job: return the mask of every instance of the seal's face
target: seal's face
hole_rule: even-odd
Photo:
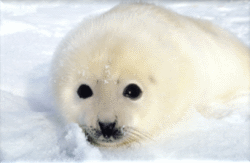
[[[102,37],[94,43],[84,45],[73,49],[65,50],[66,57],[57,60],[57,69],[55,69],[54,85],[59,106],[61,111],[68,121],[78,123],[87,137],[87,140],[94,145],[102,147],[116,147],[135,144],[132,142],[141,142],[145,140],[151,139],[166,129],[166,126],[171,126],[182,117],[183,111],[179,110],[175,104],[184,104],[178,103],[179,91],[184,86],[178,86],[179,83],[184,82],[180,79],[187,79],[186,74],[178,75],[179,69],[177,62],[179,58],[172,58],[166,55],[168,53],[175,57],[173,53],[179,51],[171,49],[170,43],[167,47],[168,51],[159,42],[140,38],[129,38],[123,37],[121,38],[107,35]],[[168,59],[163,58],[168,57]]]
[[[131,141],[136,141],[149,137],[150,134],[139,130],[135,127],[133,121],[134,117],[130,110],[132,109],[127,107],[128,103],[130,107],[136,107],[136,105],[140,105],[140,103],[143,99],[143,88],[133,81],[123,83],[119,80],[115,82],[113,81],[107,81],[97,80],[94,86],[91,86],[87,84],[81,84],[77,90],[77,94],[82,102],[90,101],[92,108],[83,108],[89,111],[82,114],[79,123],[86,135],[88,141],[95,145],[108,147],[113,146],[119,146],[127,144],[130,144]]]
[[[96,79],[92,77],[88,77],[82,80],[77,89],[75,89],[75,95],[81,111],[79,112],[78,123],[85,133],[88,141],[95,145],[102,147],[114,147],[133,144],[131,142],[140,142],[144,139],[150,139],[152,134],[150,128],[150,120],[146,117],[151,117],[149,109],[150,107],[147,102],[148,98],[148,90],[145,84],[152,82],[152,78],[147,79],[147,83],[140,80],[140,75],[132,75],[129,68],[119,69],[119,72],[113,68],[113,64],[108,65],[104,65],[102,77]],[[94,64],[88,68],[91,69],[98,66]]]

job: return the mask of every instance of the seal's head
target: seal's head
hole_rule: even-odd
[[[174,41],[162,40],[165,36],[158,32],[165,28],[161,22],[147,23],[154,20],[154,16],[149,21],[147,16],[135,18],[127,16],[123,14],[113,14],[111,13],[84,24],[79,27],[67,37],[57,51],[53,66],[53,85],[57,102],[59,109],[63,115],[68,121],[78,123],[81,127],[86,135],[88,141],[97,146],[104,147],[116,147],[133,144],[133,142],[140,142],[151,139],[172,126],[182,118],[185,113],[185,100],[181,99],[185,94],[186,89],[190,84],[193,77],[188,63],[188,59],[178,55],[183,52],[176,46]]]

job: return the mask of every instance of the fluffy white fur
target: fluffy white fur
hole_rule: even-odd
[[[228,33],[208,22],[186,17],[157,6],[146,4],[126,4],[119,5],[102,15],[82,23],[65,38],[57,50],[52,66],[53,77],[53,90],[59,110],[68,121],[77,123],[82,126],[85,134],[90,127],[100,131],[97,120],[110,121],[117,120],[117,127],[124,129],[124,138],[118,141],[110,142],[104,142],[97,140],[90,140],[94,145],[105,147],[116,147],[130,145],[136,142],[148,141],[155,138],[166,130],[174,129],[177,123],[184,120],[191,106],[195,106],[204,116],[214,116],[209,109],[212,103],[225,103],[229,101],[236,95],[243,91],[249,91],[250,80],[249,65],[249,49]],[[141,89],[143,93],[141,98],[137,100],[130,100],[122,95],[123,90],[130,83],[136,83]],[[87,99],[78,98],[77,89],[82,83],[90,86],[93,92],[93,96]]]

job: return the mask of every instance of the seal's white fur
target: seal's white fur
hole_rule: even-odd
[[[106,13],[89,21],[85,21],[67,36],[57,50],[52,67],[55,97],[60,111],[68,121],[77,123],[81,126],[87,126],[98,129],[97,120],[110,121],[117,119],[117,126],[126,128],[133,128],[133,133],[128,134],[127,138],[119,142],[114,142],[115,146],[120,146],[145,139],[154,137],[166,130],[172,129],[187,113],[191,106],[197,106],[202,114],[208,114],[209,106],[212,102],[225,103],[239,92],[249,90],[250,79],[249,66],[249,49],[228,33],[208,22],[185,17],[157,6],[146,4],[131,4],[127,5],[119,5]],[[135,83],[139,85],[143,92],[142,98],[135,101],[125,98],[122,94],[123,90],[130,83]],[[76,93],[78,88],[82,84],[88,84],[93,91],[93,97],[86,99],[80,99]],[[96,143],[100,146],[113,146],[112,143]]]

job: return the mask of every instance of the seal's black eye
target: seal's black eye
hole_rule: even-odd
[[[88,85],[84,84],[80,85],[80,86],[77,91],[78,96],[81,98],[85,99],[90,97],[94,94],[93,93],[91,89]]]
[[[124,97],[127,97],[133,100],[136,100],[140,98],[142,93],[141,89],[135,84],[130,84],[126,87],[125,88],[123,94]]]

